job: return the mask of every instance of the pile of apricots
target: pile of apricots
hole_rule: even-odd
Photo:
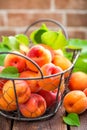
[[[50,106],[55,103],[58,89],[58,86],[60,82],[60,75],[57,75],[49,78],[50,75],[58,74],[67,69],[72,65],[71,61],[65,57],[62,51],[63,50],[57,49],[59,50],[54,50],[46,45],[42,44],[37,44],[39,45],[35,45],[30,48],[24,49],[26,51],[15,52],[17,53],[25,56],[32,60],[32,61],[26,59],[20,56],[13,54],[7,54],[4,60],[4,66],[0,66],[0,73],[2,72],[4,68],[11,66],[13,66],[17,68],[19,73],[19,78],[22,80],[14,80],[15,84],[16,96],[15,95],[14,86],[12,80],[0,79],[0,109],[6,111],[13,111],[17,110],[17,102],[18,100],[18,105],[20,112],[24,117],[28,117],[32,118],[42,116],[46,111],[48,107],[52,107]],[[87,75],[82,72],[76,72],[72,74],[69,82],[69,86],[70,92],[64,97],[63,104],[67,112],[73,112],[80,113],[86,110],[87,108],[87,96],[86,98],[87,92]],[[63,93],[65,89],[64,79],[68,76],[68,72],[62,76],[62,81],[60,86],[60,90],[59,94],[58,101],[61,100],[61,96]],[[41,73],[42,72],[43,76],[48,76],[48,78],[39,78],[41,77]],[[21,78],[29,78],[32,80],[24,80]],[[39,66],[41,72],[39,71],[38,66]],[[34,64],[36,62],[37,66]],[[35,81],[34,77],[35,78],[37,79]],[[34,63],[31,62],[34,61]]]

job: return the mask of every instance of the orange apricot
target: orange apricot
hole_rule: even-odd
[[[40,86],[38,85],[38,81],[35,79],[33,80],[26,80],[26,81],[28,84],[30,88],[31,92],[38,92],[40,90]],[[38,75],[37,73],[33,71],[28,70],[26,71],[22,71],[24,72],[20,73],[20,78],[36,78]]]
[[[72,90],[82,90],[83,91],[86,87],[87,89],[87,74],[86,74],[83,72],[80,71],[76,72],[72,73],[72,74],[69,81],[69,89]]]
[[[24,70],[26,66],[26,60],[20,56],[13,54],[7,54],[4,60],[4,65],[5,67],[12,66],[16,67],[20,73],[21,72],[24,71]],[[18,51],[17,53],[19,53]]]
[[[63,69],[61,70],[66,70],[72,65],[71,61],[61,54],[62,55],[58,54],[55,54],[52,62],[54,64],[57,66],[61,67]],[[64,76],[67,77],[69,74],[69,72],[66,72]]]
[[[8,103],[3,96],[3,94],[1,95],[0,93],[0,109],[6,111],[13,111],[17,109],[16,105],[11,104],[13,103]]]
[[[87,89],[86,87],[83,91],[87,97]]]
[[[45,100],[41,95],[37,94],[31,94],[30,99],[29,97],[28,101],[23,104],[20,104],[19,107],[21,112],[24,117],[28,117],[33,118],[38,117],[44,114],[46,110],[46,101]]]
[[[12,81],[10,80],[9,80],[4,84],[3,89],[3,96],[5,99],[9,104],[12,103],[12,105],[16,105],[16,97],[17,95],[18,102],[19,104],[22,103],[26,102],[29,98],[31,94],[30,88],[29,87],[26,81],[22,80],[16,80],[14,81],[15,83],[16,95],[15,97],[15,95],[14,86]]]
[[[39,45],[34,45],[36,46],[31,47],[27,55],[27,57],[31,58],[36,64],[40,67],[47,63],[50,63],[52,60],[51,52],[47,49],[46,50],[43,46]],[[30,61],[26,60],[26,63],[29,69],[33,71],[38,72],[38,70],[36,66]]]
[[[85,94],[83,94],[85,93],[79,90],[74,90],[72,91],[71,91],[65,95],[63,102],[64,107],[67,112],[70,113],[75,113],[79,114],[83,112],[87,109],[87,98]]]
[[[39,86],[43,89],[46,90],[51,91],[57,88],[59,84],[60,80],[60,75],[54,76],[52,75],[57,74],[63,71],[62,70],[60,67],[53,65],[55,64],[49,63],[44,65],[41,67],[41,70],[44,76],[48,76],[48,78],[40,79],[38,82]],[[64,86],[64,77],[62,77],[62,79],[61,86],[64,87],[63,84]],[[51,77],[49,79],[49,76],[53,76]]]

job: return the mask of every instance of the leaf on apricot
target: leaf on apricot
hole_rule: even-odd
[[[0,74],[0,77],[5,78],[6,77],[11,78],[15,78],[19,77],[18,69],[15,67],[10,66],[5,68],[4,68]]]
[[[80,123],[78,114],[74,113],[69,113],[68,115],[63,117],[63,121],[67,124],[73,126],[80,126]]]

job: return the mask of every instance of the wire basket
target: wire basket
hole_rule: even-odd
[[[59,73],[48,76],[44,76],[41,70],[41,69],[32,59],[20,54],[13,52],[0,52],[0,54],[10,54],[17,55],[27,60],[36,66],[38,70],[40,73],[40,77],[32,78],[33,77],[25,78],[15,78],[9,77],[11,78],[5,77],[4,79],[7,80],[11,80],[13,84],[14,88],[14,92],[16,101],[16,105],[17,109],[12,111],[6,111],[1,109],[0,112],[1,115],[10,119],[18,120],[23,121],[37,121],[44,120],[48,119],[56,114],[63,100],[63,98],[67,91],[68,83],[69,80],[73,69],[77,59],[78,59],[78,58],[80,54],[80,50],[67,50],[72,53],[72,60],[71,58],[72,65],[66,70]],[[57,93],[55,103],[51,105],[52,106],[47,108],[45,113],[41,116],[33,118],[24,117],[21,113],[20,110],[18,100],[15,84],[15,80],[43,80],[44,82],[44,79],[52,78],[53,77],[59,77],[59,81],[57,86],[58,90]],[[33,23],[29,26],[28,27],[24,33],[25,35],[31,27],[36,24],[40,22],[51,22],[55,24],[60,27],[63,31],[66,38],[68,39],[68,36],[66,31],[64,27],[59,22],[52,19],[40,19]],[[60,89],[60,87],[62,83],[63,81],[65,85],[65,91],[62,93],[61,98],[62,99],[58,100]],[[66,73],[68,72],[68,76],[65,78],[63,78],[65,74]],[[0,80],[2,80],[3,78],[4,77],[0,77]],[[3,95],[0,95],[0,99],[1,97]],[[11,104],[8,104],[8,108],[9,106]]]

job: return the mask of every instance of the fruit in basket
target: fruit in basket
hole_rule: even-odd
[[[87,74],[83,72],[79,71],[77,72],[73,72],[70,78],[69,83],[69,89],[72,90],[82,90],[83,91],[86,87],[87,89]]]
[[[26,80],[26,81],[28,84],[30,88],[31,92],[38,92],[40,90],[40,86],[38,84],[37,79],[33,79],[35,80]],[[27,70],[20,73],[20,78],[37,78],[38,74],[36,72],[29,70]]]
[[[56,55],[60,55],[64,56],[63,51],[60,49],[56,49],[58,50],[53,50],[54,54],[54,57]]]
[[[70,113],[75,113],[79,114],[83,112],[87,109],[87,98],[85,94],[83,94],[85,93],[80,90],[74,90],[72,91],[71,91],[65,95],[63,102],[64,107],[67,112]]]
[[[83,91],[87,97],[87,89],[86,87]]]
[[[9,111],[13,111],[17,109],[16,105],[11,104],[13,103],[8,103],[3,96],[3,94],[0,94],[0,109],[2,110]]]
[[[44,44],[39,43],[41,44],[40,45],[44,47],[44,48],[49,50],[51,53],[52,59],[54,56],[55,50],[48,45]]]
[[[3,79],[0,79],[0,95],[2,93],[2,89],[4,84],[7,80]],[[0,74],[5,67],[4,66],[0,66]]]
[[[52,61],[52,57],[50,52],[47,48],[46,50],[43,46],[37,45],[33,45],[35,46],[31,47],[27,55],[29,58],[30,58],[40,66],[38,67],[42,67],[44,64],[49,63]],[[36,66],[31,62],[27,60],[26,61],[27,65],[30,70],[38,72],[38,70]]]
[[[37,94],[31,94],[30,99],[29,97],[28,101],[23,104],[20,104],[19,107],[21,112],[24,117],[30,117],[31,118],[38,117],[44,114],[46,110],[46,101],[45,100],[41,95]]]
[[[49,63],[44,65],[41,67],[41,70],[44,76],[49,76],[47,77],[49,78],[40,79],[38,82],[39,86],[43,89],[46,90],[51,91],[57,88],[59,84],[61,75],[58,75],[53,77],[54,73],[55,74],[57,74],[63,71],[62,70],[60,67],[56,66],[54,64],[50,63]],[[61,90],[63,86],[64,89],[64,77],[62,77],[62,80],[60,88]],[[40,71],[39,74],[37,75],[40,75]],[[48,77],[50,76],[52,76],[52,77]]]
[[[41,89],[38,93],[40,95],[45,99],[47,104],[47,108],[50,107],[56,103],[56,99],[57,91],[55,92],[45,90]],[[61,93],[59,93],[58,101],[60,101],[61,97]]]
[[[66,70],[72,65],[71,61],[64,56],[56,53],[53,58],[52,63],[56,65],[57,66],[59,66],[63,69],[61,70]],[[66,72],[65,75],[65,77],[67,77],[69,73],[70,72]]]
[[[14,91],[14,86],[12,81],[10,80],[9,80],[4,84],[3,89],[3,96],[8,103],[10,104],[10,103],[15,106],[16,106],[16,98],[17,95],[18,102],[19,104],[22,103],[26,102],[29,98],[31,94],[31,93],[30,89],[26,81],[22,80],[16,80],[14,81],[15,85],[15,90]],[[16,89],[16,95],[15,97],[15,91]]]
[[[24,69],[26,68],[26,63],[25,59],[20,56],[19,56],[15,54],[7,54],[4,60],[4,65],[5,67],[12,66],[16,67],[20,73],[21,72],[25,70]],[[13,52],[15,53],[22,54],[20,53],[16,51],[17,52]]]

